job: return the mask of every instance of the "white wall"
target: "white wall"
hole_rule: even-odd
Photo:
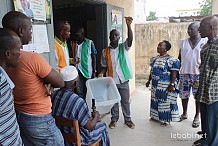
[[[218,14],[218,0],[213,0],[212,9],[212,14]]]
[[[134,19],[135,23],[142,23],[146,21],[146,0],[134,0],[134,12],[135,10],[134,15]]]

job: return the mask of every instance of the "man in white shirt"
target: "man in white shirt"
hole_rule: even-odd
[[[110,32],[110,45],[102,51],[101,64],[102,69],[98,76],[101,77],[107,72],[107,76],[112,77],[114,80],[121,96],[121,105],[125,123],[129,128],[134,129],[136,125],[132,122],[130,112],[130,104],[129,100],[130,96],[129,85],[129,79],[132,79],[132,73],[131,64],[130,60],[128,56],[128,51],[132,45],[133,35],[131,27],[131,24],[133,20],[132,17],[125,17],[128,33],[128,37],[125,42],[119,44],[120,34],[118,30],[114,29]],[[117,102],[112,108],[111,111],[111,121],[109,125],[109,128],[114,129],[119,118],[119,106]]]
[[[192,93],[194,97],[197,91],[199,84],[199,74],[200,74],[199,70],[199,66],[201,62],[200,57],[200,52],[202,48],[207,42],[207,38],[201,38],[198,31],[199,26],[199,22],[192,22],[188,27],[188,28],[187,32],[190,37],[189,38],[185,38],[180,40],[180,49],[179,58],[181,62],[180,77],[179,90],[179,94],[182,101],[183,112],[180,118],[180,121],[187,119],[188,115],[187,114],[188,103],[190,95],[190,91],[192,90]],[[199,126],[200,122],[199,120],[200,104],[199,102],[195,101],[196,109],[196,111],[194,119],[192,125],[193,128],[197,128]]]

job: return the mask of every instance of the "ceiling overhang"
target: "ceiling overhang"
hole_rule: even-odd
[[[99,4],[106,3],[106,0],[53,0],[53,4],[54,8],[63,8],[76,7],[81,6],[87,4],[91,4],[95,5]]]

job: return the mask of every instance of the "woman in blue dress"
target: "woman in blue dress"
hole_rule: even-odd
[[[149,79],[147,83],[146,82],[146,87],[149,87],[150,83],[150,81],[152,81],[151,92],[151,96],[150,115],[151,119],[157,120],[161,122],[161,126],[165,126],[169,124],[172,121],[179,121],[179,113],[177,103],[177,99],[178,91],[177,84],[178,80],[177,79],[177,75],[179,71],[180,65],[180,61],[172,56],[171,57],[168,53],[169,49],[170,51],[171,45],[168,41],[164,40],[158,44],[157,51],[160,54],[150,59],[152,60],[150,62],[151,69]]]

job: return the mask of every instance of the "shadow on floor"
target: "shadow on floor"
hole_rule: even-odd
[[[191,146],[195,140],[199,139],[201,137],[195,133],[201,129],[199,128],[192,128],[192,122],[194,115],[195,108],[193,96],[190,99],[188,110],[189,112],[188,119],[181,122],[173,122],[169,125],[165,127],[161,127],[159,122],[156,122],[150,119],[149,115],[150,109],[150,91],[144,86],[137,86],[135,91],[131,94],[131,110],[132,120],[136,125],[135,129],[131,129],[127,127],[124,123],[122,112],[120,107],[120,118],[116,125],[115,129],[108,129],[109,134],[111,143],[111,146]],[[110,120],[110,114],[106,114],[102,120],[109,124]],[[180,98],[178,98],[178,104],[181,114],[182,110]]]

